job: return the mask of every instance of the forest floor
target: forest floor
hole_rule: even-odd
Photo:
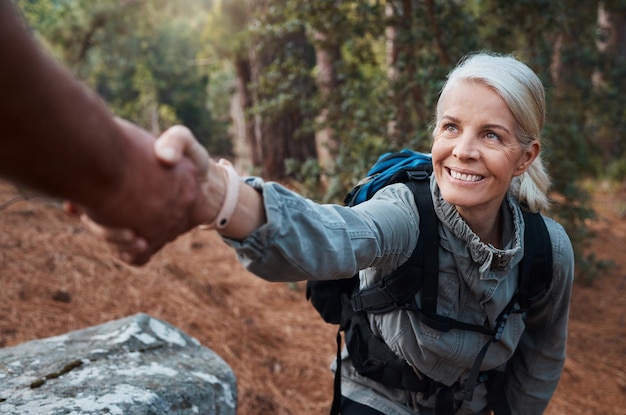
[[[194,230],[167,246],[147,265],[140,268],[130,267],[112,258],[103,244],[84,231],[79,220],[64,213],[59,202],[52,199],[28,196],[11,185],[0,181],[0,347],[12,346],[28,340],[53,336],[142,312],[173,324],[222,356],[233,369],[238,379],[239,415],[327,415],[332,395],[332,375],[328,368],[335,348],[335,327],[325,324],[305,299],[304,283],[288,284],[265,282],[249,274],[236,260],[234,254],[213,232]],[[626,414],[626,188],[618,189],[606,187],[594,190],[594,206],[600,218],[591,225],[597,234],[590,248],[599,259],[612,260],[616,265],[589,286],[577,283],[574,288],[568,344],[568,355],[562,379],[546,414]]]

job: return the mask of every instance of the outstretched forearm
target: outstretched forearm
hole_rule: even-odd
[[[125,156],[122,135],[111,114],[98,96],[85,87],[64,68],[45,53],[24,25],[9,0],[0,0],[0,47],[3,63],[0,67],[0,116],[2,120],[2,136],[0,140],[0,175],[57,196],[70,198],[84,204],[98,203],[97,199],[116,187],[124,177]],[[94,186],[102,190],[100,194],[93,194]]]

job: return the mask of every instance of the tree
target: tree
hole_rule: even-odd
[[[387,72],[391,83],[392,105],[394,115],[390,124],[391,146],[395,148],[409,145],[415,149],[427,151],[430,146],[430,138],[429,125],[434,113],[434,105],[447,71],[466,53],[476,49],[477,41],[472,16],[456,1],[410,0],[391,0],[386,2],[385,13],[387,29]]]
[[[596,152],[600,165],[607,165],[612,168],[622,165],[621,179],[626,178],[626,137],[624,133],[626,129],[626,97],[622,94],[626,87],[626,1],[605,1],[598,4],[598,32],[597,45],[600,55],[597,69],[594,75],[594,115],[597,120],[594,124],[596,143]]]
[[[260,116],[260,127],[263,156],[263,175],[269,179],[282,179],[286,178],[285,160],[290,159],[302,161],[315,156],[315,142],[313,130],[306,124],[314,115],[307,103],[314,91],[314,84],[310,74],[313,63],[313,51],[305,35],[304,27],[296,22],[286,28],[274,25],[276,16],[268,14],[259,23],[259,30],[252,33],[252,43],[254,47],[254,54],[251,62],[253,85],[256,98],[254,112]]]
[[[202,54],[208,63],[207,67],[211,75],[209,86],[209,103],[213,116],[219,123],[219,129],[216,133],[232,141],[236,167],[242,172],[251,173],[255,167],[260,167],[263,161],[261,143],[256,134],[255,119],[250,112],[254,102],[251,87],[250,49],[247,29],[252,19],[253,3],[247,0],[218,1],[213,2],[207,17],[202,34]]]
[[[338,89],[339,83],[338,68],[342,63],[342,59],[339,39],[330,31],[320,26],[319,30],[313,27],[313,38],[316,54],[316,83],[319,94],[319,102],[317,123],[319,127],[315,133],[317,158],[321,169],[325,188],[328,184],[326,172],[332,171],[334,167],[334,158],[340,146],[340,143],[335,131],[328,122],[330,108],[325,104],[330,101],[333,93]],[[332,1],[319,4],[332,7]]]

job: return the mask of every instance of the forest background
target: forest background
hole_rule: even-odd
[[[101,95],[117,115],[132,120],[155,134],[178,122],[188,126],[212,155],[232,158],[241,172],[283,182],[321,202],[341,202],[342,195],[362,176],[381,153],[406,148],[428,151],[430,139],[429,129],[439,91],[449,70],[466,54],[480,49],[515,55],[536,71],[546,87],[548,115],[543,135],[545,154],[553,181],[553,212],[569,232],[576,250],[578,280],[589,283],[609,264],[598,260],[586,249],[591,232],[587,224],[596,216],[589,203],[589,179],[605,178],[622,183],[626,177],[626,95],[620,93],[626,86],[626,0],[589,1],[559,0],[369,0],[296,1],[292,0],[128,0],[15,0],[31,28],[52,54]]]
[[[567,227],[577,249],[578,282],[573,293],[565,368],[546,415],[626,414],[626,259],[623,246],[626,239],[626,191],[624,146],[625,18],[626,2],[510,0],[304,1],[112,0],[14,0],[43,44],[104,98],[116,114],[129,118],[156,134],[175,122],[188,125],[212,154],[234,159],[241,173],[259,174],[284,183],[320,201],[341,201],[342,196],[381,153],[405,147],[428,150],[433,106],[446,74],[467,52],[484,49],[515,54],[537,71],[546,86],[548,110],[544,144],[554,182],[552,213]],[[238,383],[238,415],[327,414],[332,397],[332,373],[327,369],[335,352],[336,327],[325,323],[304,298],[304,284],[275,284],[251,276],[238,262],[232,250],[215,233],[195,229],[163,248],[146,267],[130,267],[112,258],[104,244],[85,231],[78,218],[63,213],[61,202],[0,181],[0,347],[10,347],[33,339],[53,336],[142,312],[170,322],[222,356],[234,370]]]

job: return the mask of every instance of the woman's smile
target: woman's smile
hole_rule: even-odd
[[[468,173],[464,173],[458,170],[451,168],[446,168],[447,171],[452,178],[452,179],[464,182],[478,182],[484,179],[484,176],[476,174]]]

